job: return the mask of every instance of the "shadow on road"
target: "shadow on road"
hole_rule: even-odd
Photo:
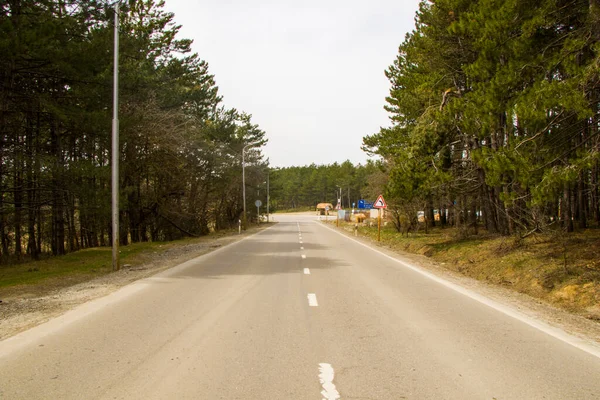
[[[231,262],[224,260],[217,260],[216,262],[200,263],[197,265],[191,266],[181,273],[170,276],[167,280],[161,279],[156,281],[156,283],[168,283],[168,280],[177,279],[221,279],[228,276],[255,275],[298,274],[303,274],[303,269],[308,268],[312,271],[329,269],[346,265],[340,260],[323,257],[312,257],[305,259],[298,258],[298,262],[274,262],[273,257],[269,255],[258,255],[254,254],[252,261],[247,263]]]

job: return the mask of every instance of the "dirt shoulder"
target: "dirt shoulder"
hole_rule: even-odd
[[[130,283],[148,277],[219,248],[238,241],[270,226],[265,224],[259,227],[253,226],[241,235],[231,232],[156,246],[139,253],[118,272],[99,275],[74,273],[56,278],[45,280],[37,284],[17,285],[0,290],[0,341],[47,321],[91,300],[105,296]]]
[[[586,294],[578,298],[577,290],[567,288],[576,286],[595,294],[600,301],[599,283],[586,281],[589,277],[580,278],[569,276],[551,286],[541,287],[537,282],[545,276],[552,276],[561,266],[546,265],[536,273],[532,272],[538,261],[533,260],[529,266],[523,268],[523,273],[517,274],[511,258],[517,257],[526,266],[527,254],[531,260],[532,247],[513,249],[515,254],[511,253],[503,239],[492,239],[486,244],[495,252],[498,246],[502,247],[503,255],[499,254],[494,262],[490,260],[484,261],[490,254],[482,249],[486,247],[479,241],[471,242],[471,249],[465,249],[466,245],[462,240],[462,251],[453,251],[447,237],[427,240],[406,238],[398,240],[392,239],[395,233],[387,231],[380,242],[376,242],[376,230],[359,229],[358,236],[354,235],[353,224],[345,224],[336,229],[335,223],[329,222],[328,226],[342,232],[346,235],[391,255],[398,255],[418,266],[448,281],[480,294],[500,304],[506,305],[535,320],[541,321],[582,339],[600,344],[600,324],[597,315],[600,302]],[[570,297],[564,297],[565,287],[574,294]],[[572,276],[577,269],[574,264],[570,269]],[[442,243],[435,249],[435,241]],[[586,265],[586,254],[581,261]],[[575,263],[575,256],[571,254],[572,262]]]

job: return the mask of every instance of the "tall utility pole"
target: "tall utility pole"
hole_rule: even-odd
[[[350,196],[350,187],[348,187],[348,208],[350,208],[352,204]]]
[[[244,231],[247,228],[246,203],[245,178],[245,154],[246,148],[251,147],[256,145],[256,143],[250,143],[243,147],[242,154],[242,176],[243,180],[242,184],[243,188],[243,212],[242,223]]]
[[[113,94],[113,109],[112,132],[112,270],[116,271],[120,269],[119,260],[119,157],[120,153],[119,148],[119,119],[118,121],[119,93],[118,89],[119,83],[119,5],[118,1],[115,5],[114,34],[114,71]]]
[[[266,200],[267,220],[267,224],[269,221],[269,202],[270,198],[269,187],[269,170],[267,167],[267,196]]]

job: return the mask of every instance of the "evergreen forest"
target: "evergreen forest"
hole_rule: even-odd
[[[59,255],[85,248],[111,245],[111,141],[114,9],[108,2],[96,0],[10,0],[0,2],[0,249],[2,262],[11,262],[25,257],[36,259],[43,254]],[[253,122],[249,114],[222,106],[217,86],[206,62],[191,51],[191,40],[179,38],[173,14],[164,11],[164,0],[130,0],[122,3],[120,12],[120,225],[119,240],[122,246],[132,242],[171,240],[236,226],[243,209],[241,162],[243,146],[252,143],[257,145],[246,150],[246,180],[249,187],[264,180],[266,164],[259,147],[266,141],[264,132]]]
[[[595,0],[437,0],[422,2],[415,18],[416,26],[400,45],[397,57],[385,73],[392,86],[385,107],[389,113],[392,125],[364,138],[363,149],[371,154],[381,156],[388,177],[386,196],[397,216],[412,224],[417,210],[424,210],[424,218],[429,225],[454,225],[469,235],[481,227],[492,233],[523,236],[548,229],[570,231],[600,224],[599,183],[600,163],[600,2]]]
[[[385,105],[391,124],[363,138],[362,149],[375,159],[363,165],[347,162],[271,169],[261,150],[267,136],[246,112],[224,107],[216,83],[205,61],[191,51],[192,41],[179,37],[179,28],[161,0],[128,0],[122,4],[120,19],[120,228],[119,243],[172,240],[235,227],[243,214],[242,187],[242,150],[247,145],[245,171],[249,211],[257,198],[266,203],[266,184],[270,184],[270,211],[313,207],[320,202],[336,203],[340,197],[344,208],[384,193],[397,229],[419,224],[419,213],[426,226],[455,226],[468,235],[483,229],[491,233],[524,236],[549,229],[570,232],[600,226],[600,0],[451,0],[421,1],[414,30],[400,43],[397,56],[385,71],[391,86]],[[6,0],[0,2],[0,259],[4,263],[45,254],[59,255],[89,247],[109,246],[112,238],[110,201],[114,7],[104,0]]]
[[[287,210],[313,209],[317,204],[322,202],[336,204],[339,198],[343,208],[351,208],[353,204],[357,205],[360,199],[370,199],[374,200],[383,189],[388,180],[384,172],[382,164],[370,161],[363,165],[355,165],[347,160],[340,164],[336,163],[328,165],[318,165],[312,164],[307,166],[278,168],[270,170],[270,201],[271,209],[276,211]]]

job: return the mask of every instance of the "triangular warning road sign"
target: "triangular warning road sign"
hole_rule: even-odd
[[[374,202],[373,207],[374,208],[387,208],[387,205],[382,195],[379,195],[376,201]]]

